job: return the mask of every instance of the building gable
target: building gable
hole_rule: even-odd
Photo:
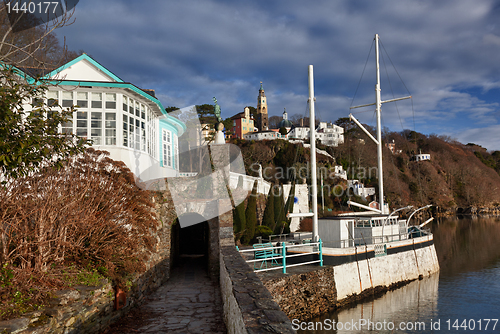
[[[109,82],[124,82],[122,80],[86,54],[82,54],[82,55],[69,62],[57,69],[46,75],[46,78],[51,78],[59,80],[76,81],[86,81]]]

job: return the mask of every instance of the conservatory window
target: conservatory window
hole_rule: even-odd
[[[77,105],[81,108],[88,108],[88,93],[86,92],[77,92]]]
[[[91,138],[93,141],[94,145],[101,145],[102,143],[102,113],[100,112],[91,112]]]
[[[140,122],[139,120],[135,120],[135,148],[136,150],[140,150],[141,149],[140,144]]]
[[[47,103],[48,107],[57,106],[58,102],[58,92],[56,91],[48,91],[47,94]]]
[[[145,122],[141,122],[141,150],[144,151],[146,150],[146,135]]]
[[[134,101],[131,99],[129,99],[129,113],[133,115],[134,113]]]
[[[116,114],[114,113],[106,113],[105,116],[105,144],[108,145],[116,145]]]
[[[106,106],[105,104],[106,109],[116,109],[116,94],[114,93],[106,93]]]
[[[73,105],[73,92],[62,92],[62,107],[72,107]]]
[[[134,148],[134,119],[131,117],[129,117],[129,146],[130,148]]]
[[[128,147],[128,117],[127,115],[123,115],[123,146]]]
[[[82,111],[78,111],[77,114],[77,118],[76,135],[82,137],[87,137],[88,134],[87,123],[88,112]]]
[[[123,96],[123,111],[127,112],[126,111],[128,110],[128,106],[127,101],[128,100],[126,96]]]
[[[92,97],[91,106],[93,108],[102,108],[102,93],[92,93]]]
[[[172,151],[171,142],[171,135],[169,131],[163,130],[163,162],[164,166],[172,167],[172,158],[171,149]]]
[[[68,116],[68,121],[64,122],[61,124],[62,128],[62,133],[67,134],[72,134],[73,132],[73,116],[72,114],[69,118]]]

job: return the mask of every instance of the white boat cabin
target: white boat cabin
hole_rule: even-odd
[[[378,215],[363,216],[355,215],[348,215],[344,216],[327,217],[319,219],[318,230],[319,236],[325,247],[338,248],[342,248],[396,241],[408,238],[406,220],[399,220],[398,216]]]

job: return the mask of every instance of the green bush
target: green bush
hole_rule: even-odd
[[[256,227],[255,237],[260,236],[264,238],[268,238],[269,236],[273,234],[273,232],[269,227],[262,225]]]

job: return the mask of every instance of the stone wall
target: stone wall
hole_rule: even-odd
[[[405,251],[390,255],[366,259],[335,266],[327,266],[323,268],[309,271],[305,269],[301,272],[294,274],[281,275],[277,277],[263,273],[259,275],[267,289],[271,292],[274,299],[291,320],[295,319],[306,320],[342,306],[361,300],[366,297],[399,287],[417,279],[430,276],[435,273],[439,272],[439,265],[434,245],[426,247]]]
[[[273,297],[253,271],[244,260],[235,248],[232,223],[232,212],[219,215],[220,225],[220,284],[226,328],[229,334],[238,333],[258,334],[263,333],[294,333],[291,322],[273,299]]]
[[[172,261],[171,239],[172,225],[176,218],[175,208],[168,192],[154,193],[153,200],[158,221],[158,228],[155,234],[157,245],[147,262],[147,271],[134,279],[131,291],[127,293],[127,304],[119,310],[114,310],[115,294],[112,284],[104,279],[98,287],[77,286],[70,290],[57,292],[57,297],[52,299],[49,306],[42,310],[23,315],[23,317],[0,323],[0,333],[76,333],[81,334],[99,333],[130,311],[132,307],[140,305],[146,296],[168,280]],[[208,221],[209,229],[210,247],[208,255],[208,270],[213,279],[220,279],[225,321],[229,333],[295,333],[287,316],[282,312],[270,293],[236,250],[234,242],[232,212],[223,212],[221,208],[226,208],[228,203],[219,203],[219,216]]]
[[[223,246],[221,250],[221,269],[221,292],[224,309],[224,317],[227,329],[229,334],[236,333],[248,333],[252,334],[273,333],[294,333],[291,322],[273,299],[273,297],[250,267],[247,264],[236,250],[234,246]]]
[[[156,247],[146,262],[146,272],[136,276],[132,283],[132,288],[127,294],[127,305],[119,310],[114,310],[115,293],[112,284],[104,279],[99,287],[77,286],[71,290],[57,291],[57,297],[49,301],[50,306],[38,311],[26,314],[22,317],[8,321],[0,322],[0,333],[7,333],[83,333],[98,333],[127,313],[133,307],[141,304],[144,298],[168,280],[170,275],[171,259],[171,227],[176,217],[172,201],[168,192],[162,192],[153,194],[152,200],[155,206],[156,216],[159,222],[157,229],[154,233],[157,241]],[[215,266],[218,262],[218,254],[212,254],[217,260]]]
[[[269,290],[273,297],[280,307],[290,319],[294,319],[305,320],[317,315],[325,313],[336,307],[337,303],[337,298],[333,267],[324,267],[320,269],[303,273],[289,275],[277,278],[263,279],[264,286]]]

